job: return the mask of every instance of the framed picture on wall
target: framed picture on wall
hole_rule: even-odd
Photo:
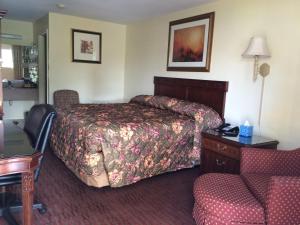
[[[101,33],[82,30],[74,29],[72,29],[72,61],[74,62],[91,63],[96,63],[100,64],[101,62]]]
[[[173,21],[170,22],[169,27],[168,57],[167,62],[167,71],[175,71],[208,72],[210,71],[211,51],[212,47],[213,33],[214,20],[215,12],[209,13]]]

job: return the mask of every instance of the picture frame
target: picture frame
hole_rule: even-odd
[[[209,72],[210,70],[213,35],[215,12],[212,12],[204,14],[169,22],[169,27],[168,51],[167,66],[167,71],[175,71],[198,72]]]
[[[89,63],[94,63],[101,64],[101,56],[102,34],[98,32],[86,31],[87,30],[72,29],[72,62]]]

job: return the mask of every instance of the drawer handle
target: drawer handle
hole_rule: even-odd
[[[218,150],[219,150],[223,151],[227,149],[227,146],[225,145],[217,144],[217,146]]]
[[[216,159],[216,164],[219,166],[225,166],[226,164],[226,162],[222,160]]]

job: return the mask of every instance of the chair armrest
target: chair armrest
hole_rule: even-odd
[[[300,224],[300,215],[299,211],[300,207],[300,177],[275,176],[274,175],[271,179],[268,190],[266,202],[266,217],[268,225],[281,224]]]
[[[250,148],[241,148],[241,166],[240,168],[241,174],[250,173],[259,173],[275,175],[280,176],[300,176],[300,149],[292,150],[293,151],[282,150]]]

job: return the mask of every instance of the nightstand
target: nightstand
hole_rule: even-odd
[[[223,136],[219,133],[212,130],[202,132],[202,150],[201,159],[202,165],[201,167],[204,173],[212,172],[231,173],[235,174],[239,174],[240,170],[240,149],[243,147],[249,147],[262,148],[277,149],[278,141],[273,139],[268,138],[259,136],[254,136],[250,138],[240,137],[241,136],[233,137]]]

